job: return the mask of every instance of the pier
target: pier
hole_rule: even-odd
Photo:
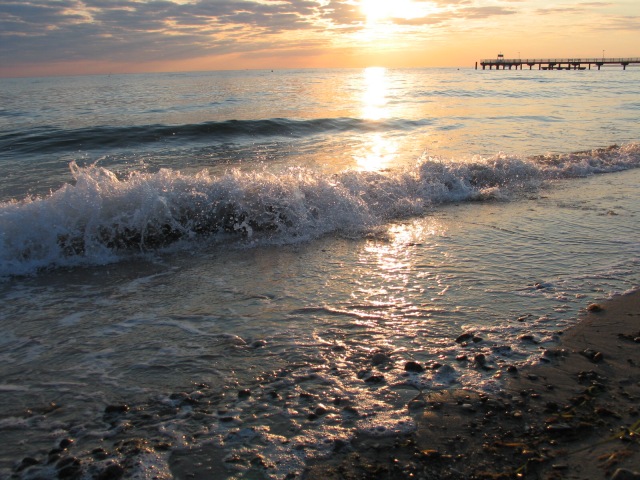
[[[640,65],[640,57],[630,58],[559,58],[525,59],[507,59],[500,53],[496,59],[484,59],[479,62],[483,70],[487,69],[505,70],[518,69],[522,70],[524,66],[528,66],[530,71],[535,65],[540,70],[591,70],[593,66],[600,70],[602,66],[609,65],[620,65],[624,71],[628,65]],[[478,70],[478,62],[476,62],[475,69]]]

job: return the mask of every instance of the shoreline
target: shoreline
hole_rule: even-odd
[[[372,479],[507,479],[511,478],[592,480],[599,479],[640,479],[640,289],[601,303],[588,306],[577,324],[564,332],[558,346],[546,350],[544,356],[547,362],[509,373],[504,389],[494,396],[467,390],[425,393],[423,411],[412,411],[418,428],[412,435],[392,438],[356,438],[348,451],[335,453],[331,459],[316,462],[308,467],[304,476],[305,480]]]

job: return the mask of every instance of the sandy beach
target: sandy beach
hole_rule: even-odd
[[[466,390],[430,394],[425,392],[406,406],[414,413],[418,427],[416,433],[408,437],[388,438],[358,438],[353,443],[353,447],[337,453],[331,461],[312,466],[306,473],[307,480],[334,479],[496,479],[505,478],[558,479],[640,479],[640,290],[597,304],[586,305],[580,323],[563,333],[561,344],[545,351],[541,364],[525,369],[508,369],[505,389],[493,396]]]

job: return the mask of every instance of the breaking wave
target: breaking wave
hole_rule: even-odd
[[[13,132],[0,135],[0,150],[14,155],[36,152],[40,154],[77,149],[85,151],[106,148],[130,148],[141,145],[160,142],[210,142],[214,141],[233,142],[248,138],[273,137],[298,138],[321,134],[347,132],[361,132],[397,130],[409,130],[429,124],[429,120],[388,119],[381,121],[371,121],[354,118],[335,118],[300,120],[275,118],[260,120],[238,120],[216,121],[193,124],[168,125],[112,126],[100,126],[72,129],[63,129],[52,126],[42,126],[25,131]]]
[[[384,173],[352,171],[329,175],[302,168],[291,168],[283,173],[231,171],[221,176],[211,176],[206,170],[190,176],[167,168],[154,173],[134,172],[121,179],[103,167],[70,165],[74,181],[47,196],[0,203],[0,276],[32,274],[39,270],[64,266],[103,264],[120,260],[129,255],[159,250],[166,247],[221,242],[241,245],[286,244],[314,239],[330,233],[360,235],[392,220],[420,214],[435,206],[447,203],[509,197],[512,193],[538,186],[548,180],[579,177],[640,167],[640,143],[583,152],[522,158],[503,154],[461,162],[446,161],[438,158],[424,158],[412,169]]]

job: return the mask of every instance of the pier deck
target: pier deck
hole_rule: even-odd
[[[640,57],[630,58],[557,58],[535,59],[508,59],[498,56],[498,59],[484,59],[479,62],[483,70],[488,67],[490,70],[494,68],[499,69],[510,70],[513,68],[522,70],[524,66],[528,66],[530,70],[537,65],[539,70],[581,70],[590,69],[593,64],[599,71],[603,65],[621,65],[625,71],[628,65],[640,65]],[[478,70],[478,61],[474,67]]]

